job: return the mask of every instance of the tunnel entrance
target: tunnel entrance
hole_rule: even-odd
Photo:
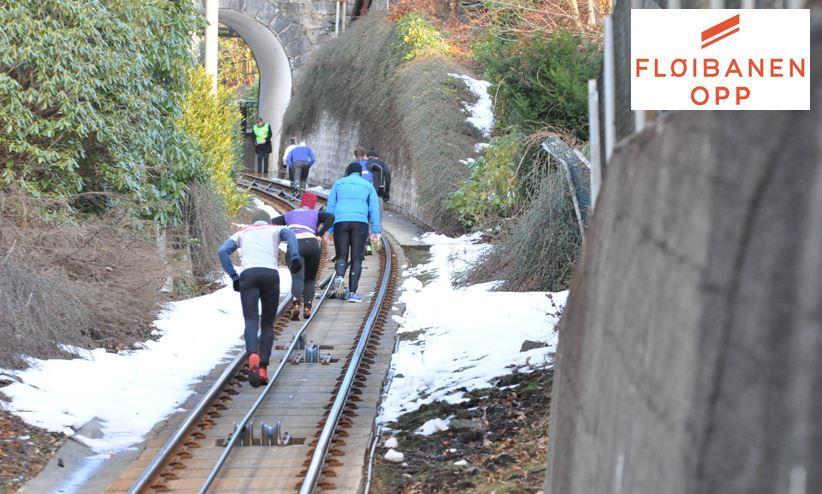
[[[280,41],[271,29],[247,13],[231,9],[220,8],[219,13],[219,22],[242,38],[251,50],[259,73],[259,93],[257,97],[257,114],[272,125],[272,153],[269,166],[269,173],[276,174],[279,158],[279,146],[281,139],[283,117],[291,96],[292,84],[292,71],[289,59]],[[245,148],[245,165],[253,169],[254,158],[253,139],[247,137]],[[247,125],[250,129],[254,122],[253,108],[245,104],[243,117],[247,120]]]

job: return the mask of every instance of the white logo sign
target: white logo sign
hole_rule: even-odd
[[[810,17],[808,9],[755,9],[733,10],[711,9],[631,9],[631,110],[810,110]]]

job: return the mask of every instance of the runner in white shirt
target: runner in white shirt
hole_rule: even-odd
[[[282,167],[288,168],[288,156],[294,148],[298,146],[297,142],[296,137],[291,137],[288,145],[285,149],[282,159]]]
[[[301,268],[298,243],[295,234],[288,228],[270,224],[270,218],[267,212],[257,209],[252,214],[252,224],[235,233],[220,247],[218,254],[223,268],[233,281],[234,290],[240,292],[245,324],[245,340],[248,356],[248,380],[252,387],[257,387],[268,382],[267,371],[274,338],[273,326],[279,299],[278,248],[281,241],[287,242],[290,255],[289,268],[292,273],[298,273]],[[242,272],[238,275],[231,261],[230,255],[238,249],[240,250]]]

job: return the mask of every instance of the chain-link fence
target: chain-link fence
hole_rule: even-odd
[[[594,203],[598,192],[601,178],[607,169],[607,163],[617,142],[639,130],[644,126],[646,119],[653,119],[655,112],[631,111],[630,67],[631,49],[631,9],[682,8],[712,8],[716,9],[761,8],[802,8],[805,0],[616,0],[613,5],[612,14],[605,19],[605,38],[603,70],[597,80],[589,82],[589,122],[591,127],[590,152],[592,170],[591,195]]]

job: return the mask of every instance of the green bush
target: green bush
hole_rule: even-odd
[[[551,33],[537,31],[524,35],[509,34],[501,37],[492,28],[485,40],[475,46],[475,57],[485,67],[486,77],[497,86],[492,91],[495,95],[497,127],[518,126],[530,132],[542,127],[556,127],[570,131],[580,140],[587,140],[587,80],[597,77],[600,69],[600,53],[596,45],[586,42],[576,35],[566,31]]]
[[[186,71],[193,63],[190,47],[190,33],[201,23],[194,3],[181,0],[144,0],[139,2],[92,0],[23,0],[0,3],[0,112],[0,164],[4,183],[17,183],[30,193],[69,196],[83,192],[121,193],[138,202],[140,213],[166,223],[180,218],[187,183],[203,176],[192,145],[176,124],[187,85]]]
[[[465,229],[473,228],[508,215],[515,203],[516,171],[519,159],[522,137],[516,133],[509,134],[493,139],[483,156],[473,164],[471,176],[461,183],[460,187],[452,196],[448,206],[457,216]]]
[[[211,79],[202,67],[197,67],[190,70],[189,77],[191,88],[184,101],[180,126],[196,143],[215,188],[224,203],[229,215],[233,215],[249,202],[249,196],[238,189],[235,182],[236,175],[241,165],[241,139],[237,122],[238,113],[236,101],[230,90],[220,84],[216,95],[212,94]]]
[[[443,36],[429,20],[417,13],[411,13],[402,17],[397,23],[398,35],[402,45],[403,61],[410,61],[419,58],[431,56],[445,56],[451,52],[451,48]]]

